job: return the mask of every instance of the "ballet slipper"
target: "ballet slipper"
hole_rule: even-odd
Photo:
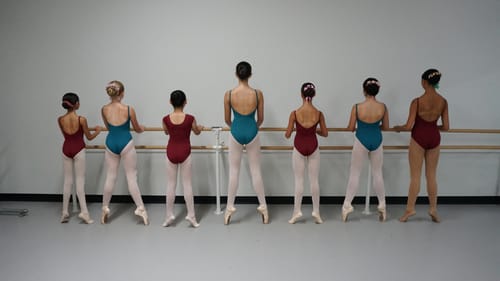
[[[436,211],[429,211],[429,213],[428,213],[431,218],[432,221],[436,223],[440,223],[440,218],[438,216]]]
[[[102,207],[101,224],[106,224],[108,221],[109,216],[110,212],[110,210],[108,206],[104,206]]]
[[[166,219],[165,220],[163,224],[162,225],[163,227],[167,227],[171,225],[175,220],[175,216],[173,215],[170,216]]]
[[[402,222],[407,222],[409,217],[413,216],[417,213],[414,211],[407,211],[409,210],[405,211],[404,215],[399,218],[399,221]]]
[[[262,205],[257,208],[257,209],[259,213],[261,213],[263,224],[267,224],[269,223],[269,219],[267,207],[266,205]]]
[[[313,217],[316,224],[322,224],[323,222],[322,218],[321,218],[319,213],[312,212],[312,217]]]
[[[65,212],[63,212],[61,216],[60,222],[63,223],[68,223],[69,221],[69,213]]]
[[[90,218],[90,217],[88,213],[80,213],[78,216],[79,218],[87,224],[91,224],[95,222]]]
[[[226,210],[224,216],[224,224],[227,225],[230,223],[231,217],[236,211],[237,210],[233,207],[226,207]]]
[[[386,220],[386,208],[384,207],[378,207],[378,211],[379,219],[380,222],[385,222]]]
[[[293,224],[295,224],[298,219],[302,217],[302,213],[300,211],[297,213],[293,214],[292,218],[288,221],[288,223]]]
[[[347,208],[346,209],[343,205],[342,210],[342,221],[345,222],[347,221],[348,215],[354,211],[354,208],[351,206],[350,206]]]
[[[189,222],[190,222],[191,226],[195,228],[199,227],[200,225],[196,220],[196,219],[197,218],[193,217],[186,216],[185,219],[186,220]]]
[[[135,215],[141,217],[143,221],[144,225],[148,225],[149,224],[148,217],[147,213],[144,207],[145,206],[140,206],[142,207],[138,207],[134,212]]]

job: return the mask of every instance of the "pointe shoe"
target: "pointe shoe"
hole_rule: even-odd
[[[405,211],[404,215],[399,218],[399,221],[402,222],[407,222],[409,217],[413,216],[417,213],[414,211]]]
[[[378,208],[379,221],[381,222],[385,222],[386,220],[386,208],[384,207],[382,208]]]
[[[171,225],[175,220],[175,216],[172,215],[166,219],[162,225],[163,227],[167,227]]]
[[[432,221],[436,223],[440,223],[440,219],[437,214],[437,212],[430,212],[428,213],[431,218]]]
[[[342,221],[345,222],[347,221],[348,215],[354,211],[354,208],[351,206],[347,208],[343,207],[342,208]]]
[[[109,207],[105,206],[102,207],[101,224],[106,224],[107,222],[109,217],[110,211]]]
[[[269,218],[268,213],[267,206],[263,205],[257,208],[258,212],[261,213],[263,224],[268,224],[269,222]]]
[[[95,222],[90,218],[90,217],[88,213],[81,213],[77,216],[87,224],[91,224]]]
[[[186,220],[189,222],[190,222],[191,226],[195,228],[199,227],[200,225],[196,220],[196,219],[197,218],[193,217],[186,216],[185,219]]]
[[[134,214],[142,218],[144,225],[148,225],[149,224],[148,217],[147,213],[144,207],[138,207],[134,212]]]
[[[312,212],[312,217],[313,217],[316,224],[322,224],[323,222],[322,218],[321,218],[319,213]]]
[[[234,207],[230,208],[231,207],[226,207],[226,210],[224,216],[224,224],[227,225],[230,223],[231,218],[232,214],[233,214],[237,211],[236,210]]]
[[[288,223],[293,224],[295,224],[298,219],[302,217],[302,213],[301,212],[297,212],[299,213],[294,214],[290,220],[289,219]]]
[[[63,212],[61,216],[60,222],[63,223],[68,223],[69,221],[69,213],[65,212]]]

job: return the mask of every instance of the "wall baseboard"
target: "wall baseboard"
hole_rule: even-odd
[[[500,204],[500,196],[442,196],[438,198],[438,204]],[[62,194],[39,194],[17,193],[0,193],[0,201],[21,201],[44,202],[62,202]],[[294,196],[267,196],[266,200],[268,204],[293,204]],[[150,204],[153,203],[165,204],[165,195],[142,195],[144,203]],[[320,198],[321,204],[343,204],[344,196],[324,196]],[[193,201],[197,204],[216,204],[216,196],[195,196]],[[258,204],[256,196],[239,196],[235,199],[237,204]],[[132,203],[133,201],[129,195],[113,195],[111,203]],[[388,196],[386,199],[387,204],[406,204],[406,197]],[[85,195],[88,203],[102,202],[102,195]],[[362,197],[355,197],[352,204],[364,204],[366,198]],[[428,204],[428,197],[418,197],[417,204]],[[311,196],[304,196],[303,200],[303,204],[312,204]],[[175,203],[184,203],[184,196],[176,196]],[[221,196],[221,203],[227,202],[227,196]],[[375,196],[370,198],[370,202],[374,203],[378,202]]]

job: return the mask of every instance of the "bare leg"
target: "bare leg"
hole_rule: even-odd
[[[439,145],[438,147],[430,150],[427,150],[425,156],[425,167],[427,186],[427,191],[429,199],[429,214],[431,217],[432,221],[437,222],[441,222],[437,214],[437,185],[436,174],[438,163],[440,151]]]
[[[171,162],[166,157],[166,168],[167,180],[166,203],[166,217],[163,226],[167,227],[174,222],[175,218],[174,211],[174,206],[176,193],[177,175],[178,165]]]
[[[318,148],[314,153],[308,156],[308,173],[312,198],[313,208],[312,216],[315,218],[315,222],[319,224],[323,222],[320,216],[320,211],[319,209],[320,201],[319,179],[318,181],[319,174],[320,158],[320,153]]]
[[[303,194],[304,187],[303,186],[304,177],[305,161],[305,157],[298,152],[295,148],[293,148],[292,155],[292,164],[294,175],[295,188],[294,207],[292,217],[288,222],[292,224],[296,222],[302,215],[301,210],[301,206]]]
[[[420,183],[421,173],[425,152],[425,151],[415,140],[411,139],[410,141],[408,153],[409,157],[410,175],[410,183],[408,195],[407,204],[406,210],[404,214],[399,220],[402,222],[407,222],[408,218],[416,214],[415,208],[416,200],[418,195],[420,191]]]
[[[64,172],[63,195],[63,203],[62,208],[61,223],[65,223],[68,222],[69,218],[69,199],[71,195],[71,193],[73,182],[73,159],[72,159],[68,157],[63,154],[63,166]]]

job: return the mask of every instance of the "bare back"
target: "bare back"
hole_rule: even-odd
[[[309,103],[305,103],[305,104],[295,111],[295,116],[296,114],[297,121],[301,126],[305,128],[309,128],[315,125],[319,122],[320,116],[320,112],[313,105]]]
[[[104,118],[106,122],[114,126],[116,126],[120,125],[124,123],[128,120],[129,116],[129,108],[127,105],[120,103],[112,103],[105,105],[102,109],[102,113]]]
[[[373,100],[368,100],[358,104],[357,109],[357,115],[360,120],[367,123],[373,123],[378,121],[381,120],[386,112],[386,108],[384,104],[380,102]]]
[[[257,107],[257,103],[258,103],[256,94],[256,90],[249,87],[236,87],[231,91],[230,96],[230,104],[233,109],[239,113],[245,115],[252,113]]]
[[[424,120],[430,122],[435,121],[440,118],[443,112],[446,107],[446,100],[440,95],[436,93],[427,93],[418,98],[418,110],[417,115]]]
[[[79,130],[80,125],[80,121],[79,117],[76,113],[72,112],[70,112],[60,117],[59,118],[58,120],[60,128],[64,131],[64,133],[71,135],[75,133]]]

